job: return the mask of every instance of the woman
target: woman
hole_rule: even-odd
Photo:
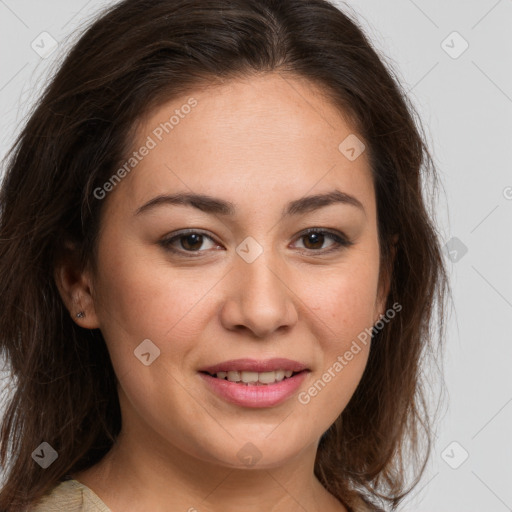
[[[436,304],[441,327],[446,279],[436,230],[422,198],[423,173],[436,171],[405,96],[357,25],[325,0],[125,0],[110,8],[84,33],[52,80],[12,150],[1,191],[0,276],[2,281],[1,342],[16,383],[2,426],[1,463],[9,467],[0,497],[0,510],[123,510],[293,510],[364,511],[396,508],[409,491],[405,469],[419,461],[415,477],[421,476],[428,454],[421,455],[422,434],[429,443],[431,434],[420,377],[424,356],[433,351]]]

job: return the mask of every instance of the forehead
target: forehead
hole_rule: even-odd
[[[366,152],[354,159],[347,157],[346,146],[361,139],[349,124],[341,111],[331,103],[317,86],[303,79],[273,73],[228,82],[211,87],[192,90],[187,94],[159,106],[147,114],[138,125],[132,150],[139,153],[135,167],[123,181],[124,199],[135,205],[157,194],[177,190],[223,196],[239,196],[234,202],[247,200],[260,201],[275,193],[284,198],[289,195],[300,196],[315,188],[319,191],[340,188],[345,192],[362,195],[362,201],[371,202],[373,195],[373,183]]]

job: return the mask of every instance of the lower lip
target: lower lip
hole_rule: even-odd
[[[204,373],[199,373],[210,389],[228,402],[244,407],[259,408],[275,406],[283,402],[293,395],[303,382],[307,375],[308,371],[303,371],[291,377],[275,383],[258,386],[259,385],[249,385],[232,382],[214,377]]]

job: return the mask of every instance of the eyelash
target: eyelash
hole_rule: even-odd
[[[335,243],[332,247],[326,250],[322,249],[317,250],[313,249],[302,249],[301,253],[317,254],[321,255],[341,250],[353,245],[354,243],[350,241],[341,233],[319,228],[308,228],[308,229],[300,233],[297,239],[299,240],[312,233],[326,235],[332,239]],[[159,243],[165,250],[184,257],[200,257],[205,251],[188,251],[172,247],[173,242],[192,234],[196,234],[201,235],[211,240],[212,242],[217,243],[211,236],[200,230],[190,229],[188,230],[184,230],[168,238],[161,240]]]

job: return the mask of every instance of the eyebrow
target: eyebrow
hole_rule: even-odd
[[[191,193],[177,193],[169,195],[160,195],[152,199],[140,207],[135,211],[135,215],[139,215],[148,211],[158,206],[167,205],[180,205],[191,206],[207,213],[228,216],[234,216],[236,209],[235,205],[231,202],[207,195]],[[288,203],[282,212],[282,217],[307,213],[333,204],[341,204],[350,205],[358,208],[365,212],[364,208],[361,202],[355,197],[335,189],[334,191],[326,193],[306,196]]]

